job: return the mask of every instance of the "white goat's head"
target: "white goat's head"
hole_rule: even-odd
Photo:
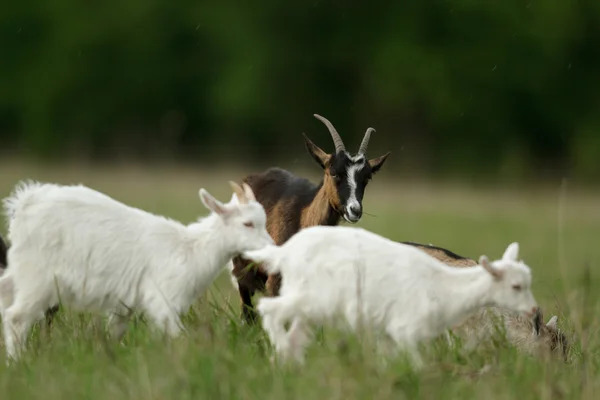
[[[537,311],[538,307],[537,303],[531,291],[531,272],[529,267],[517,259],[518,257],[519,245],[515,242],[508,246],[501,259],[490,262],[485,255],[480,256],[479,264],[494,277],[494,286],[490,292],[490,295],[497,306],[506,308],[532,318]]]
[[[256,250],[270,244],[274,244],[273,240],[266,230],[266,214],[262,205],[258,203],[252,190],[245,182],[241,188],[236,182],[229,181],[234,193],[230,201],[224,204],[217,200],[204,189],[200,189],[199,194],[201,200],[203,204],[221,218],[227,230],[227,240],[235,250],[236,254],[245,251]]]

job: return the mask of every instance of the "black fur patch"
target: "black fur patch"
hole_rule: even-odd
[[[6,268],[7,264],[7,246],[2,237],[0,235],[0,268]]]

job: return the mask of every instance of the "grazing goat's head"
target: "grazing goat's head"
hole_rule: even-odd
[[[538,312],[535,314],[533,322],[533,335],[540,349],[548,349],[553,354],[559,355],[566,361],[568,357],[569,343],[566,337],[557,326],[558,318],[556,315],[551,317],[547,323],[544,322],[542,310],[538,308]]]
[[[494,280],[494,284],[489,293],[492,299],[498,306],[503,307],[522,314],[529,318],[533,318],[538,309],[537,303],[531,291],[531,273],[530,268],[518,259],[519,244],[515,242],[510,244],[504,252],[502,259],[490,262],[484,254],[480,258],[479,263],[485,270],[491,274]]]
[[[234,182],[230,181],[230,184],[234,192],[232,198],[228,203],[224,204],[217,200],[204,189],[200,189],[199,194],[202,203],[221,218],[227,231],[227,239],[234,247],[240,251],[245,251],[256,250],[270,244],[274,244],[273,240],[266,230],[266,214],[262,205],[256,201],[255,195],[249,185],[243,182],[243,188]]]
[[[355,223],[359,221],[362,215],[362,201],[365,189],[372,176],[382,167],[390,152],[373,159],[368,159],[366,153],[371,134],[375,131],[372,127],[367,129],[357,153],[353,155],[348,152],[340,136],[330,121],[319,115],[313,115],[325,124],[331,134],[335,147],[335,153],[327,153],[317,146],[304,134],[306,145],[310,154],[324,170],[325,174],[323,184],[326,188],[330,201],[331,206],[348,222]]]

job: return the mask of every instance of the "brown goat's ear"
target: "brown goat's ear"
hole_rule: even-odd
[[[331,155],[327,153],[320,148],[316,145],[309,139],[305,133],[302,134],[305,140],[306,147],[309,153],[324,170],[328,165],[331,158]]]
[[[496,279],[501,279],[503,275],[501,270],[499,270],[491,265],[488,258],[484,255],[482,255],[479,260],[479,264]]]
[[[241,188],[237,183],[233,181],[229,181],[229,183],[233,191],[236,195],[240,204],[244,204],[248,202],[247,201],[246,195],[244,189]]]
[[[377,172],[383,165],[387,158],[391,153],[392,152],[387,152],[387,153],[379,157],[372,159],[368,161],[370,168],[371,166],[372,172],[373,174]]]

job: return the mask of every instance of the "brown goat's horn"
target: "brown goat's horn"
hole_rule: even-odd
[[[329,131],[332,137],[335,147],[336,154],[345,151],[345,147],[343,142],[341,138],[336,130],[330,121],[323,117],[317,114],[314,114],[314,118],[315,117],[325,124]]]
[[[366,152],[370,139],[371,134],[376,131],[375,130],[374,128],[369,127],[366,131],[362,141],[359,149],[358,154],[366,154]]]

